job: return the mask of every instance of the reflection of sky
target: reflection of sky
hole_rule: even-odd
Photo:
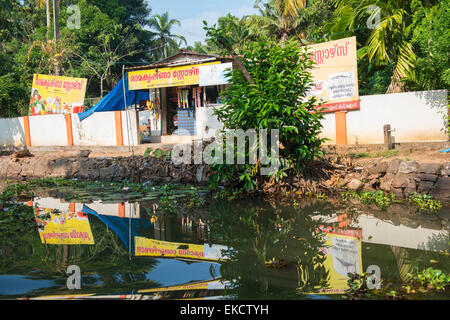
[[[215,276],[219,275],[219,265],[206,262],[196,262],[189,264],[183,261],[168,259],[158,259],[158,264],[151,272],[146,274],[146,278],[157,282],[162,286],[167,286],[178,285],[194,281],[210,280],[212,277],[209,270],[211,265],[213,265]]]
[[[53,280],[40,280],[29,278],[28,276],[14,275],[0,275],[0,294],[4,295],[8,295],[25,294],[30,292],[36,290],[43,288],[48,288],[58,286],[58,284]]]

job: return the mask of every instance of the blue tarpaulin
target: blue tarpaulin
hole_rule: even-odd
[[[150,221],[141,219],[133,218],[124,218],[113,216],[102,215],[85,205],[84,204],[81,212],[90,215],[95,216],[117,235],[122,242],[128,250],[130,249],[129,245],[131,241],[131,249],[134,249],[134,238],[137,236],[142,237],[140,230],[151,227],[152,225]]]
[[[95,112],[118,111],[125,110],[124,91],[123,79],[121,79],[117,85],[101,100],[94,106],[87,111],[82,113],[78,113],[80,121],[84,120]],[[127,108],[128,107],[133,104],[138,104],[142,100],[149,100],[149,94],[148,90],[144,91],[128,90],[128,73],[126,73],[124,77],[125,79],[125,88]]]

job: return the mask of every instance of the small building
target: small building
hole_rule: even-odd
[[[221,125],[213,115],[214,108],[223,103],[220,94],[227,86],[228,81],[225,76],[226,70],[232,68],[232,59],[210,54],[203,54],[181,50],[177,54],[155,63],[149,65],[126,68],[128,76],[128,90],[149,91],[149,101],[134,101],[131,106],[139,111],[139,120],[141,135],[146,142],[176,143],[181,141],[213,137]]]

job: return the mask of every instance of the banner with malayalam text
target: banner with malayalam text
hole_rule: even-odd
[[[29,115],[60,114],[77,113],[82,112],[87,84],[87,79],[81,78],[74,78],[57,76],[34,74],[30,102]]]
[[[198,65],[191,65],[157,69],[158,68],[153,69],[129,72],[128,81],[129,90],[138,90],[156,88],[171,87],[193,85],[199,85],[199,67],[207,65],[220,64],[220,60],[215,62],[206,63]]]
[[[222,251],[227,249],[227,247],[219,245],[212,245],[206,244],[202,245],[194,244],[180,243],[157,240],[141,237],[135,237],[135,256],[149,256],[156,257],[179,258],[184,258],[202,260],[208,260],[215,261],[224,260],[228,257],[222,254]]]
[[[94,239],[87,214],[80,212],[75,213],[75,212],[64,213],[56,212],[54,210],[46,208],[36,208],[36,221],[39,227],[39,233],[42,244],[71,245],[81,245],[79,244],[90,245],[95,244]]]
[[[308,51],[311,55],[312,59],[316,64],[311,72],[314,82],[313,86],[308,95],[316,97],[324,102],[321,108],[326,108],[323,112],[331,112],[351,110],[356,110],[360,109],[359,98],[357,60],[356,37],[351,37],[338,40],[312,45],[308,47]]]

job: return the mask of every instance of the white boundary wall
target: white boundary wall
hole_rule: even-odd
[[[200,107],[196,109],[196,116],[197,138],[200,139],[207,139],[215,137],[217,130],[223,129],[223,124],[218,121],[217,117],[213,115],[214,110],[219,106],[217,105],[206,107]]]
[[[100,112],[98,113],[94,113],[90,116],[82,121],[79,120],[78,114],[72,114],[73,141],[74,145],[85,146],[116,146],[116,139],[115,116],[114,112]]]
[[[391,124],[391,129],[395,130],[392,135],[397,143],[414,142],[448,141],[447,123],[448,119],[448,99],[446,90],[434,91],[414,92],[367,96],[362,96],[360,101],[361,109],[358,111],[351,111],[347,113],[347,134],[348,144],[367,144],[384,143],[384,137],[383,126],[387,124]]]
[[[384,144],[384,125],[390,124],[395,143],[420,142],[436,142],[449,140],[447,128],[448,118],[448,92],[445,90],[413,92],[379,95],[360,96],[360,110],[348,111],[346,116],[347,144]],[[336,125],[334,113],[326,113],[322,121],[323,127],[321,137],[331,139],[325,144],[336,144]]]
[[[18,118],[0,118],[0,147],[5,147],[12,146],[16,147],[25,146],[25,134],[23,117]]]
[[[72,125],[73,145],[78,146],[117,146],[115,112],[100,112],[94,114],[82,121],[79,120],[78,114],[71,114]],[[61,114],[52,115],[32,116],[28,117],[29,121],[31,146],[41,147],[44,146],[68,146],[67,125],[65,115]],[[24,117],[18,118],[0,118],[0,147],[22,147],[26,145],[25,136]],[[121,111],[123,146],[128,146],[132,145],[136,147],[139,143],[138,123],[136,111],[130,110],[128,111]]]
[[[384,144],[384,133],[383,128],[385,124],[390,124],[393,131],[394,141],[398,143],[448,141],[447,123],[448,119],[447,111],[448,98],[446,90],[428,91],[366,96],[360,96],[360,110],[348,111],[346,116],[347,136],[348,144]],[[207,139],[213,137],[218,129],[223,129],[222,125],[213,114],[215,107],[198,108],[196,121],[197,129],[197,138]],[[336,144],[336,125],[334,113],[325,113],[322,122],[323,128],[320,137],[330,139],[324,144]],[[205,131],[206,125],[209,130]]]
[[[56,114],[52,115],[31,116],[29,117],[31,145],[34,146],[67,146],[67,133],[65,116],[62,114]]]
[[[348,144],[380,144],[384,143],[383,125],[390,124],[393,131],[394,141],[398,143],[411,142],[421,142],[448,141],[447,123],[448,115],[448,94],[446,90],[414,92],[380,95],[366,96],[360,97],[360,110],[351,111],[347,112],[346,120]],[[115,112],[99,112],[80,122],[77,114],[72,114],[73,141],[75,146],[117,146],[115,119]],[[29,116],[31,146],[68,146],[67,137],[66,120],[64,115]],[[0,119],[0,146],[25,146],[25,131],[23,118]],[[197,108],[197,139],[207,139],[213,137],[218,129],[223,129],[223,124],[212,114],[216,106]],[[124,146],[134,145],[138,145],[139,141],[138,120],[135,110],[121,111],[123,142]],[[321,136],[330,139],[327,144],[336,144],[336,126],[334,113],[327,113],[322,121],[323,127]]]
[[[127,111],[122,111],[121,113],[123,133],[123,142],[124,146],[136,146],[140,144],[139,128],[138,113],[134,110],[129,110]]]

